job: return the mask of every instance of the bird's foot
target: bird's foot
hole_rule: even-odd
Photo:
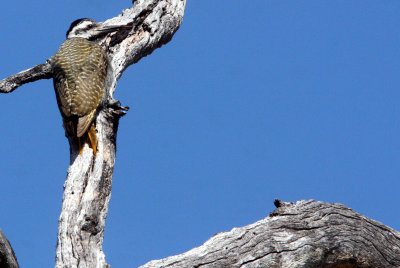
[[[113,98],[109,101],[107,106],[113,110],[113,113],[118,115],[122,117],[122,116],[126,115],[127,111],[131,108],[127,106],[122,106],[120,101]]]

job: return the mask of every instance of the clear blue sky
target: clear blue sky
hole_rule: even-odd
[[[104,249],[109,263],[114,267],[136,267],[149,261],[184,252],[201,244],[216,233],[252,223],[267,216],[273,209],[274,198],[290,201],[309,199],[342,203],[365,215],[399,230],[400,179],[400,60],[400,2],[391,0],[379,1],[358,0],[312,1],[242,1],[188,0],[183,25],[171,42],[126,70],[117,87],[116,98],[132,109],[120,122],[117,157],[109,215],[106,226]],[[22,267],[50,267],[54,265],[57,229],[62,197],[62,189],[69,161],[69,151],[56,102],[51,80],[43,80],[23,86],[10,95],[0,95],[0,170],[0,225],[12,243]],[[55,52],[63,41],[70,22],[82,16],[101,21],[119,14],[121,10],[130,6],[131,1],[26,1],[1,1],[0,74],[2,78],[43,62]]]

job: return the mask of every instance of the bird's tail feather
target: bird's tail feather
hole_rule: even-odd
[[[93,153],[96,154],[97,154],[97,145],[98,143],[96,133],[95,125],[96,124],[92,123],[88,130],[88,132],[89,146],[93,149]]]
[[[94,154],[97,154],[97,145],[98,141],[97,139],[96,130],[94,122],[93,121],[85,134],[80,137],[77,138],[78,142],[79,155],[80,154],[81,155],[83,151],[83,149],[86,143],[87,143],[90,148],[92,148]]]

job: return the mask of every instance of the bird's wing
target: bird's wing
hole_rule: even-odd
[[[79,38],[71,40],[69,39],[64,42],[58,51],[54,56],[53,64],[54,78],[54,85],[56,90],[57,100],[59,107],[64,119],[64,126],[74,125],[66,129],[69,136],[82,136],[86,131],[93,120],[104,93],[104,88],[107,66],[107,59],[106,54],[101,47],[85,39]]]
[[[80,137],[86,132],[94,118],[98,107],[102,99],[104,93],[107,64],[107,60],[106,55],[100,47],[95,46],[90,54],[87,58],[82,71],[78,75],[76,85],[76,90],[73,95],[72,100],[74,102],[73,109],[71,109],[72,114],[79,116],[77,128],[77,136]]]
[[[92,112],[93,109],[98,107],[103,96],[104,90],[107,66],[107,59],[104,51],[100,47],[93,45],[90,54],[86,58],[80,69],[77,73],[77,75],[74,79],[75,83],[75,91],[72,92],[72,100],[73,104],[71,108],[71,112],[73,115],[84,116]]]
[[[53,78],[54,87],[56,91],[56,97],[58,106],[63,117],[67,117],[71,116],[70,105],[71,107],[71,102],[72,98],[70,89],[76,85],[67,82],[66,73],[62,70],[61,66],[57,64],[53,66],[54,80]]]
[[[97,109],[93,109],[91,112],[86,115],[82,117],[79,117],[77,125],[77,137],[79,137],[83,136],[90,126],[95,116]]]

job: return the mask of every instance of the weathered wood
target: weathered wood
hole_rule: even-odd
[[[337,268],[364,267],[400,267],[400,233],[378,222],[359,214],[343,205],[311,201],[300,201],[295,204],[276,201],[278,208],[266,218],[248,226],[233,229],[229,232],[225,232],[217,234],[202,245],[185,253],[160,260],[151,261],[139,268],[172,267],[280,267],[284,268],[325,267]]]
[[[325,267],[336,268],[367,267],[400,267],[400,233],[376,221],[370,219],[340,204],[334,204],[312,201],[300,201],[295,204],[282,202],[278,200],[274,203],[279,207],[266,218],[248,226],[233,229],[229,232],[218,233],[201,246],[179,255],[173,256],[160,260],[153,260],[139,268],[172,267],[280,267],[284,268]],[[0,233],[0,267],[18,267],[15,256],[6,238]],[[96,236],[97,229],[93,221],[88,218],[85,229]],[[4,262],[2,256],[12,260],[7,263],[16,263],[8,266],[1,266]],[[106,184],[102,187],[111,187]]]
[[[99,41],[108,50],[110,65],[107,73],[106,86],[107,90],[104,105],[96,120],[96,127],[98,134],[98,152],[95,157],[86,145],[82,155],[78,154],[75,147],[71,146],[71,161],[65,185],[62,210],[59,221],[58,243],[56,253],[56,267],[108,267],[102,248],[104,228],[110,199],[113,170],[115,160],[116,142],[119,118],[125,113],[112,96],[115,90],[117,81],[127,67],[136,62],[170,40],[182,22],[185,5],[185,1],[179,0],[137,0],[132,8],[123,11],[122,15],[104,22],[107,25],[129,25],[130,29],[122,30],[111,36],[106,37]]]
[[[0,268],[19,268],[18,262],[14,252],[8,240],[5,236],[1,229],[0,231]]]
[[[292,204],[276,201],[277,209],[266,218],[253,224],[215,235],[204,244],[183,254],[147,263],[141,268],[158,267],[400,267],[400,233],[380,223],[365,217],[342,205],[311,201],[302,201]],[[107,92],[102,109],[95,120],[98,134],[98,154],[94,156],[87,146],[81,155],[71,146],[71,161],[65,183],[62,210],[59,220],[58,242],[56,252],[56,267],[109,267],[102,249],[103,235],[111,192],[112,178],[116,148],[116,140],[119,120],[126,112],[113,97],[117,81],[127,67],[136,62],[170,40],[182,22],[186,0],[137,0],[132,8],[123,11],[121,15],[104,22],[109,25],[123,25],[130,26],[116,33],[98,40],[108,51],[110,63],[106,85]],[[10,93],[24,83],[51,78],[52,74],[50,66],[47,62],[0,81],[0,93]],[[0,265],[9,265],[0,267],[19,267],[10,244],[0,231]]]
[[[91,150],[86,146],[81,156],[74,146],[70,146],[70,163],[64,188],[62,209],[59,221],[58,239],[56,253],[56,267],[86,267],[108,267],[102,248],[104,228],[108,210],[108,204],[110,199],[113,169],[115,160],[117,130],[120,117],[124,115],[127,108],[119,106],[119,102],[112,97],[115,90],[117,81],[127,67],[134,63],[169,41],[182,23],[186,0],[136,0],[131,8],[124,10],[121,15],[105,21],[103,25],[126,26],[116,33],[95,39],[107,50],[110,65],[107,72],[105,97],[102,102],[102,108],[96,119],[96,128],[98,136],[98,153],[94,156]],[[41,79],[48,79],[52,77],[52,72],[49,61],[0,81],[0,93],[7,93],[11,92],[23,84]]]
[[[50,64],[47,61],[46,63],[40,64],[29,69],[20,72],[5,79],[0,81],[0,93],[10,93],[23,84],[36,81],[42,79],[48,79],[52,78],[52,73]]]

